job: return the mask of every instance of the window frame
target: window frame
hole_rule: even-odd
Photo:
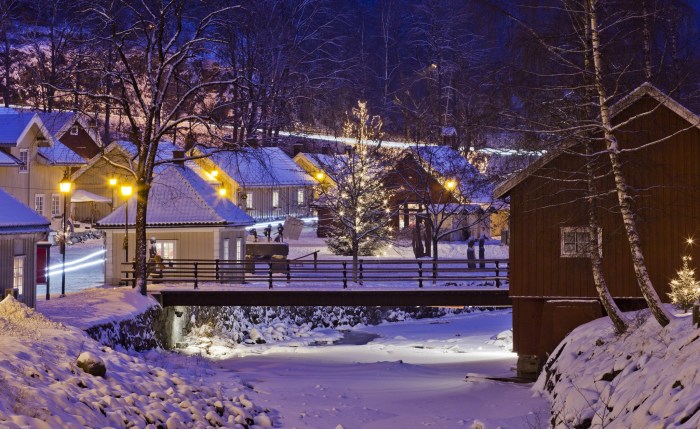
[[[24,290],[24,278],[26,266],[26,255],[15,255],[13,259],[13,288],[18,289],[18,295],[22,297]],[[19,261],[19,267],[17,266]]]
[[[590,234],[590,227],[584,226],[564,226],[560,228],[560,258],[590,258],[590,254],[588,250],[588,242]],[[602,228],[598,227],[598,243],[599,257],[602,257],[602,249],[603,245],[602,236]],[[585,243],[580,243],[579,238],[584,236],[585,233]],[[572,246],[573,245],[573,250],[567,250],[567,247]],[[569,238],[573,237],[573,240],[567,240],[567,234]]]
[[[29,150],[27,149],[20,149],[19,152],[19,159],[22,164],[19,167],[19,172],[24,174],[28,174],[29,172]]]
[[[280,206],[280,193],[278,189],[273,189],[272,192],[272,207],[275,208],[279,208]]]
[[[155,244],[156,248],[156,253],[161,256],[162,259],[165,260],[177,259],[177,240],[171,239],[157,239]],[[164,246],[165,244],[172,244],[172,257],[165,257]]]
[[[46,198],[45,200],[45,194],[35,194],[34,197],[35,197],[34,208],[37,213],[43,216],[44,212]],[[40,209],[42,210],[39,210],[39,204],[40,205]],[[40,201],[40,204],[37,203]]]
[[[298,189],[297,190],[297,203],[299,206],[303,206],[305,203],[305,190],[302,188]]]
[[[73,136],[78,136],[79,134],[79,127],[76,125],[72,125],[70,129],[70,135]]]
[[[253,203],[253,193],[251,192],[247,192],[245,193],[246,197],[245,208],[248,209],[252,209],[254,208]]]
[[[51,216],[60,216],[61,214],[61,195],[59,194],[54,193],[52,194],[51,195]]]

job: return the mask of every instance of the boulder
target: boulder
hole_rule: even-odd
[[[103,377],[106,373],[106,367],[104,361],[100,358],[94,354],[90,352],[83,352],[78,356],[77,361],[77,366],[90,375]]]

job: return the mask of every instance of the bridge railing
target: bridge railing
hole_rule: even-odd
[[[256,260],[223,260],[181,259],[166,260],[160,263],[148,262],[149,275],[148,281],[154,283],[193,283],[196,290],[201,282],[236,283],[267,282],[269,289],[273,288],[275,282],[296,283],[303,283],[347,288],[349,284],[363,285],[372,283],[393,284],[413,284],[421,288],[428,283],[439,283],[457,286],[461,284],[491,284],[498,288],[507,283],[509,266],[507,259],[437,259],[359,259],[355,268],[351,259],[333,259],[321,260],[314,257],[314,260],[288,259]],[[126,283],[135,282],[133,263],[123,263],[122,281]]]

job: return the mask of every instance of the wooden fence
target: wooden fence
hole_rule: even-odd
[[[413,284],[421,288],[427,283],[439,283],[456,286],[473,284],[473,282],[488,282],[499,288],[508,281],[508,259],[481,259],[477,260],[455,259],[441,259],[437,260],[423,259],[360,259],[354,271],[352,259],[338,259],[320,260],[314,257],[314,260],[286,259],[233,261],[223,260],[176,259],[165,261],[161,264],[149,263],[149,281],[155,283],[193,283],[196,290],[201,282],[236,283],[267,282],[270,290],[276,282],[290,283],[294,282],[347,288],[349,283],[362,285],[372,283],[386,283],[388,287],[395,283]],[[122,281],[128,283],[135,282],[133,264],[123,264]]]

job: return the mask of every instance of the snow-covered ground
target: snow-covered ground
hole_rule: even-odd
[[[615,335],[609,318],[601,318],[579,327],[567,336],[552,354],[554,359],[548,362],[535,387],[552,399],[557,428],[583,427],[604,428],[700,428],[700,367],[697,360],[700,355],[700,331],[692,325],[690,314],[674,316],[668,326],[662,328],[646,309],[638,313],[626,313],[633,322],[629,332],[621,336]],[[669,304],[668,311],[674,311]]]
[[[213,338],[205,338],[187,348],[187,353],[196,355],[210,353],[220,358],[211,364],[217,371],[217,380],[225,383],[242,384],[250,389],[249,396],[259,403],[279,411],[282,428],[413,428],[424,427],[447,428],[514,428],[545,427],[549,417],[548,402],[529,391],[531,386],[487,380],[484,376],[510,377],[514,375],[516,355],[511,352],[511,310],[452,315],[437,319],[424,319],[353,328],[355,332],[379,335],[366,344],[321,346],[307,345],[309,340],[322,344],[339,338],[336,330],[318,330],[297,340],[261,345],[236,345]]]
[[[530,392],[530,386],[486,380],[483,376],[513,376],[517,356],[511,352],[511,310],[457,314],[437,319],[422,319],[353,328],[354,338],[371,342],[363,344],[325,345],[344,335],[333,329],[303,330],[288,340],[264,344],[242,345],[214,338],[190,338],[189,357],[167,352],[147,352],[142,357],[146,364],[200,379],[199,383],[210,387],[220,383],[234,395],[245,394],[257,407],[257,412],[270,408],[268,415],[276,427],[291,428],[401,428],[428,427],[443,428],[478,427],[474,422],[482,422],[486,428],[527,428],[549,419],[548,402]],[[72,294],[65,298],[38,302],[38,311],[52,317],[60,317],[63,323],[77,325],[121,319],[146,308],[154,302],[140,297],[131,288],[101,288]],[[76,352],[85,347],[74,346]]]
[[[66,292],[73,292],[102,285],[104,284],[104,239],[93,239],[83,242],[66,246]],[[61,294],[61,279],[62,257],[58,246],[52,246],[51,250],[49,270],[50,282],[50,291],[52,298]],[[46,293],[45,285],[38,285],[37,297],[44,297]]]

